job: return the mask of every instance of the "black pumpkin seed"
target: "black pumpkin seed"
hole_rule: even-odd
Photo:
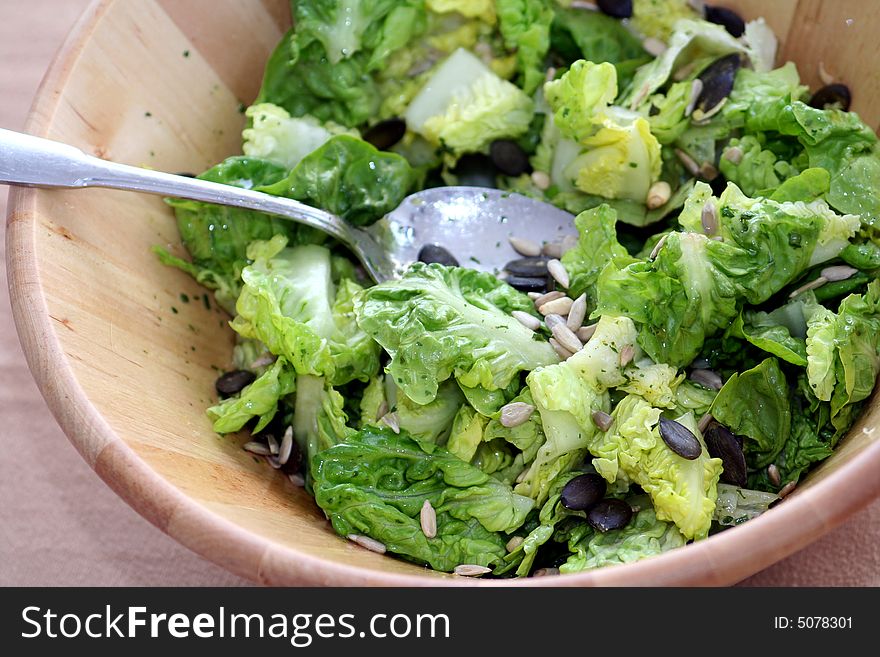
[[[812,96],[809,102],[810,106],[820,109],[826,109],[836,107],[844,111],[848,111],[851,103],[851,93],[849,89],[846,85],[839,83],[834,83],[825,86],[816,91]]]
[[[436,263],[448,266],[459,266],[459,262],[448,250],[441,246],[436,244],[426,244],[420,250],[418,256],[419,261],[425,263]]]
[[[490,156],[493,162],[500,172],[509,176],[518,176],[531,170],[528,156],[524,150],[514,141],[510,140],[495,140],[490,146]]]
[[[723,469],[720,479],[722,482],[738,486],[747,486],[747,467],[741,439],[736,436],[726,427],[717,422],[712,422],[703,434],[709,456],[716,458],[721,458]]]
[[[703,84],[703,89],[698,98],[695,107],[705,114],[709,112],[729,96],[733,88],[736,75],[741,65],[741,60],[739,54],[733,53],[717,60],[704,69],[698,77]]]
[[[233,370],[222,375],[215,381],[215,387],[219,395],[226,397],[239,393],[244,388],[255,380],[256,376],[252,372],[245,370]]]
[[[622,19],[632,17],[633,13],[633,4],[632,0],[597,0],[597,5],[602,12],[613,17]]]
[[[744,34],[745,28],[745,22],[736,12],[728,8],[706,5],[704,11],[704,16],[707,21],[713,23],[723,26],[731,35],[738,38]]]
[[[566,484],[562,490],[560,499],[564,507],[573,510],[587,510],[603,499],[607,488],[607,484],[604,478],[597,474],[589,473],[575,477]]]
[[[508,276],[505,280],[509,285],[522,292],[547,292],[549,285],[549,279],[546,277],[534,277],[512,276]]]
[[[663,440],[671,450],[683,458],[690,460],[695,460],[702,454],[702,445],[694,434],[685,426],[673,420],[661,417],[659,424],[659,431],[660,435]]]
[[[367,129],[363,134],[363,139],[380,150],[387,150],[395,145],[402,139],[406,132],[406,124],[404,120],[399,118],[392,118],[380,122]]]
[[[532,277],[545,277],[549,274],[548,269],[548,265],[550,258],[545,256],[531,256],[517,259],[510,261],[504,265],[504,270],[515,276]]]
[[[459,159],[452,172],[456,177],[458,185],[497,188],[496,177],[499,171],[490,157],[482,154],[466,154]]]
[[[611,530],[620,529],[628,525],[633,515],[632,508],[628,503],[622,500],[613,498],[607,498],[594,505],[587,513],[587,520],[590,525],[597,530],[604,533]]]

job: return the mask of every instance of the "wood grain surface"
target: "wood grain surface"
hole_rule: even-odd
[[[296,582],[291,570],[307,569],[329,553],[336,563],[355,562],[400,573],[414,570],[335,540],[304,494],[242,456],[232,441],[211,437],[201,410],[210,398],[211,365],[228,361],[230,335],[219,328],[221,317],[199,305],[180,303],[180,293],[199,294],[197,287],[177,272],[159,267],[145,249],[119,248],[119,244],[176,244],[176,233],[158,199],[114,192],[41,193],[38,220],[33,226],[40,256],[60,259],[32,280],[52,292],[47,297],[52,326],[48,343],[29,345],[45,355],[57,347],[84,390],[104,390],[62,420],[88,434],[76,441],[85,459],[150,521],[192,548],[259,582]],[[209,3],[221,7],[205,25],[195,20],[208,0],[138,2],[137,22],[128,11],[109,12],[103,28],[145,35],[118,53],[111,38],[91,40],[80,61],[93,63],[112,52],[119,66],[105,67],[72,90],[58,106],[44,101],[45,121],[67,139],[113,159],[175,170],[198,170],[239,148],[237,103],[252,96],[256,84],[245,62],[265,56],[282,30],[276,5],[262,2],[263,11],[243,11],[234,57],[205,38],[203,31],[226,24],[246,3]],[[137,516],[108,490],[75,454],[49,414],[24,364],[4,297],[0,338],[0,415],[4,448],[0,461],[0,584],[240,584],[244,581],[198,557]],[[21,128],[26,106],[53,51],[86,2],[35,0],[0,25],[0,127]],[[880,504],[876,503],[818,542],[745,582],[760,585],[880,585]],[[183,65],[190,67],[185,76],[164,76],[163,94],[146,85],[131,85],[129,72],[136,66],[146,78]],[[359,571],[339,569],[312,575],[311,581],[340,584],[376,582]],[[52,374],[67,375],[47,360],[40,369],[46,395],[54,394]],[[219,114],[208,123],[181,111],[181,105],[196,109],[211,107]],[[124,111],[102,105],[101,98],[125,89]],[[818,531],[834,522],[819,505],[810,520]],[[280,546],[292,542],[305,557],[296,565]],[[80,266],[96,274],[90,279],[74,276]],[[723,550],[708,558],[742,558]],[[164,372],[160,387],[150,372],[157,368]],[[162,33],[162,49],[148,37]],[[244,37],[255,33],[268,35],[260,41]],[[90,316],[81,313],[85,299]]]

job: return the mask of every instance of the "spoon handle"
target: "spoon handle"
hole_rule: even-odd
[[[355,246],[355,238],[347,224],[336,216],[294,200],[218,183],[111,162],[88,155],[71,145],[0,128],[0,184],[55,188],[100,187],[150,193],[223,205],[240,207],[281,216],[324,232],[350,246]]]

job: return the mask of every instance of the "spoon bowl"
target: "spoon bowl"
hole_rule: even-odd
[[[72,188],[99,187],[156,194],[251,209],[283,217],[319,230],[347,245],[376,282],[398,278],[417,257],[423,245],[432,244],[446,248],[462,265],[499,274],[508,260],[517,256],[508,239],[517,235],[539,244],[556,241],[574,233],[573,216],[549,204],[517,194],[479,187],[438,187],[410,195],[390,214],[366,229],[356,228],[335,215],[290,199],[223,184],[106,161],[86,154],[73,146],[0,128],[0,183],[33,187]]]

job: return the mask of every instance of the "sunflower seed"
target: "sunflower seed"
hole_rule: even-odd
[[[267,354],[256,359],[251,363],[251,367],[255,369],[266,366],[271,365],[276,362],[277,356],[271,354]]]
[[[542,255],[552,258],[558,259],[562,257],[562,245],[560,241],[554,241],[550,242],[546,242],[543,246],[541,250]]]
[[[399,418],[396,412],[390,412],[383,415],[380,421],[392,430],[396,434],[400,434],[400,429]]]
[[[685,109],[685,117],[690,116],[693,112],[697,102],[703,90],[703,82],[698,77],[692,81],[692,84],[688,103]]]
[[[828,282],[828,279],[820,275],[819,277],[799,287],[789,294],[789,298],[794,298],[807,291],[819,288]]]
[[[516,252],[524,256],[537,256],[541,254],[541,247],[534,241],[519,237],[511,236],[509,239],[509,243]]]
[[[565,297],[566,295],[562,292],[554,290],[546,293],[536,298],[534,302],[536,307],[538,308],[548,302]]]
[[[593,421],[600,430],[604,432],[609,430],[613,423],[613,417],[604,411],[597,410],[592,412],[591,416]]]
[[[642,45],[643,49],[653,56],[657,57],[663,54],[667,49],[667,44],[660,40],[652,37],[650,37],[643,40]]]
[[[576,299],[574,301],[568,315],[566,322],[567,327],[573,332],[578,330],[583,323],[586,313],[587,306],[586,301],[586,295],[582,294]]]
[[[714,419],[710,413],[705,413],[700,419],[697,426],[698,430],[702,433],[705,433],[707,429]]]
[[[646,201],[646,207],[649,209],[655,209],[661,207],[667,203],[671,196],[671,186],[666,181],[658,181],[652,185],[649,189]]]
[[[570,4],[571,9],[572,8],[593,11],[599,11],[598,4],[584,0],[572,0]]]
[[[530,299],[534,301],[541,297],[543,293],[535,292],[528,292],[527,295]]]
[[[716,234],[718,230],[718,221],[716,209],[712,199],[708,199],[704,205],[701,214],[701,224],[703,232],[707,235],[711,236]]]
[[[570,278],[568,273],[563,264],[557,259],[551,259],[547,264],[547,268],[550,275],[564,288],[568,288],[570,284]]]
[[[655,260],[661,250],[665,244],[668,237],[669,233],[662,236],[655,245],[649,255],[648,259],[651,261]]]
[[[305,480],[303,476],[297,472],[293,474],[289,474],[288,477],[292,484],[298,487],[305,487]]]
[[[784,498],[794,491],[797,485],[796,481],[790,481],[779,491],[778,496],[780,499]]]
[[[272,454],[270,448],[262,443],[254,441],[251,441],[244,444],[243,447],[244,450],[257,455],[268,456]]]
[[[538,569],[531,574],[531,577],[554,576],[560,574],[560,569],[553,567],[546,567]]]
[[[693,158],[681,149],[675,149],[675,153],[679,160],[690,174],[695,177],[700,176],[700,167]]]
[[[846,280],[850,278],[858,272],[858,270],[852,267],[845,265],[838,265],[824,268],[820,273],[828,282],[836,282]]]
[[[289,461],[292,452],[293,442],[293,430],[292,426],[288,426],[283,435],[278,456],[279,462],[283,465]]]
[[[593,325],[583,326],[576,331],[577,337],[584,343],[588,342],[592,337],[596,330],[596,324],[591,324]]]
[[[711,181],[718,177],[719,173],[717,168],[713,164],[709,162],[704,162],[700,167],[698,172],[700,177],[704,180]]]
[[[723,151],[722,158],[727,160],[736,165],[740,164],[742,160],[744,154],[741,148],[737,146],[733,147],[730,147]]]
[[[781,482],[781,476],[778,468],[775,463],[772,463],[768,466],[767,471],[768,477],[771,483],[775,486],[779,486]]]
[[[541,171],[533,171],[531,176],[532,181],[539,190],[545,190],[549,188],[551,184],[551,180],[549,175],[545,172]]]
[[[386,551],[386,546],[380,542],[367,536],[351,534],[346,537],[351,541],[367,549],[380,554],[384,554]]]
[[[531,468],[530,467],[525,469],[515,478],[515,483],[520,483],[524,481],[528,476],[529,472]]]
[[[698,108],[694,110],[691,116],[692,120],[697,124],[703,124],[708,123],[709,119],[716,114],[723,108],[727,101],[727,97],[723,99],[707,111]]]
[[[376,417],[376,421],[381,420],[383,416],[384,416],[388,413],[389,409],[387,401],[383,400],[378,407]]]
[[[548,330],[552,331],[553,327],[558,324],[565,324],[566,320],[560,314],[550,313],[545,318],[545,324]]]
[[[573,304],[573,300],[566,295],[543,304],[538,309],[542,315],[555,314],[563,315],[564,316],[568,314]]]
[[[539,319],[528,313],[516,310],[517,311],[512,311],[511,315],[524,326],[530,330],[535,331],[539,329],[541,324]]]
[[[833,84],[835,81],[835,77],[830,73],[826,69],[823,61],[820,61],[818,65],[818,75],[823,84],[827,86]]]
[[[278,458],[272,455],[270,455],[265,457],[267,461],[273,469],[280,469],[283,465],[279,462]]]
[[[420,512],[420,523],[423,534],[428,538],[434,538],[437,533],[437,521],[436,512],[427,498],[424,502]]]
[[[269,434],[267,437],[267,442],[271,455],[277,456],[279,452],[279,444],[277,440],[273,435]]]
[[[625,344],[621,349],[619,356],[620,367],[625,367],[633,360],[635,352],[634,346],[630,344]]]
[[[676,421],[661,417],[659,421],[659,433],[665,444],[674,452],[683,458],[690,460],[694,460],[698,458],[702,452],[702,446],[698,439],[687,427]]]
[[[723,380],[717,373],[712,370],[706,369],[694,369],[689,373],[689,378],[696,383],[706,388],[714,390],[720,390],[723,386]]]
[[[561,246],[561,250],[563,256],[569,251],[577,246],[579,239],[576,235],[567,235],[562,239]]]
[[[562,347],[558,341],[554,338],[550,338],[549,342],[558,355],[562,360],[566,360],[574,354],[563,347]]]
[[[570,330],[565,323],[554,324],[551,332],[562,347],[574,353],[580,350],[584,346],[577,337],[575,333]]]
[[[453,571],[455,575],[470,577],[477,577],[491,572],[491,569],[483,566],[470,564],[463,564],[455,567]]]
[[[514,536],[508,541],[506,545],[506,549],[508,552],[512,552],[516,550],[524,541],[524,537],[520,536]]]
[[[683,81],[691,75],[694,71],[698,62],[695,60],[683,66],[675,71],[672,76],[674,81],[679,82]]]
[[[525,423],[531,416],[535,410],[535,406],[522,402],[511,402],[501,407],[499,421],[502,426],[509,428],[515,427]]]

